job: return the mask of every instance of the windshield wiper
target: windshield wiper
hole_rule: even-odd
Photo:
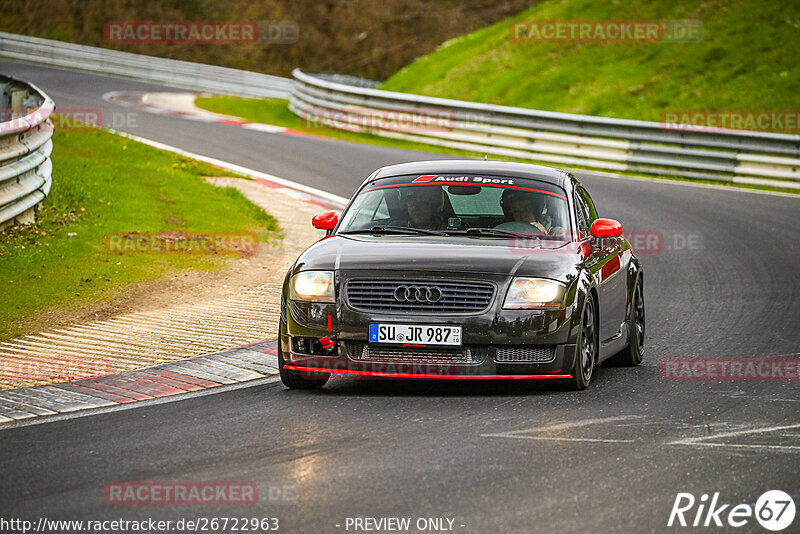
[[[470,228],[463,231],[467,236],[473,235],[491,237],[518,237],[528,239],[534,238],[537,239],[541,239],[538,235],[515,232],[490,228]]]
[[[447,232],[441,231],[410,227],[400,226],[375,226],[370,229],[346,230],[338,233],[346,235],[351,234],[392,234],[415,235],[447,235]]]

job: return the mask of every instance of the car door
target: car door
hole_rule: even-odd
[[[626,302],[626,280],[622,263],[622,238],[596,238],[590,237],[592,251],[586,262],[586,267],[594,277],[598,284],[599,310],[599,335],[601,342],[614,337],[619,333],[621,323],[625,320]],[[583,225],[581,229],[581,237],[590,236],[591,225],[598,217],[594,203],[586,190],[578,185],[575,190],[575,202],[579,225],[579,229]]]

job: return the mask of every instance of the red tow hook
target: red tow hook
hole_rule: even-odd
[[[323,336],[325,337],[319,338],[319,340],[323,348],[327,350],[328,349],[334,346],[335,342],[331,340],[328,336]]]
[[[325,337],[319,338],[319,340],[323,348],[327,350],[334,346],[335,342],[331,340],[328,336],[323,336]],[[331,323],[332,321],[330,313],[327,319],[327,330],[329,333],[332,331],[332,327]]]

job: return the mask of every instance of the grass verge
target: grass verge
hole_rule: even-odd
[[[590,0],[549,0],[496,24],[445,42],[434,53],[420,58],[391,77],[381,88],[387,90],[544,110],[632,119],[660,121],[665,110],[796,110],[800,101],[800,71],[797,67],[796,52],[800,47],[800,19],[794,2],[747,0],[678,0],[667,2],[658,0],[598,2]],[[514,23],[524,21],[683,20],[698,20],[703,25],[702,38],[693,42],[575,42],[561,41],[515,42],[511,34]]]
[[[78,126],[54,132],[53,185],[50,195],[41,206],[36,224],[19,226],[0,232],[0,287],[4,288],[0,319],[0,340],[36,331],[37,316],[75,310],[91,303],[113,300],[125,286],[159,278],[185,270],[217,270],[223,267],[227,258],[239,257],[238,253],[228,251],[216,254],[155,253],[141,254],[110,253],[106,251],[105,236],[112,233],[179,232],[188,233],[235,232],[255,233],[261,241],[277,237],[278,222],[233,188],[218,188],[206,183],[202,176],[236,175],[193,160],[163,151],[96,129]]]

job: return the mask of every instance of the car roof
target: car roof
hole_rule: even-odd
[[[461,160],[435,160],[411,162],[387,166],[379,169],[368,180],[379,179],[394,176],[413,174],[459,174],[482,175],[494,175],[535,179],[554,184],[563,187],[568,174],[566,171],[546,166],[523,163],[511,162],[459,159]]]

